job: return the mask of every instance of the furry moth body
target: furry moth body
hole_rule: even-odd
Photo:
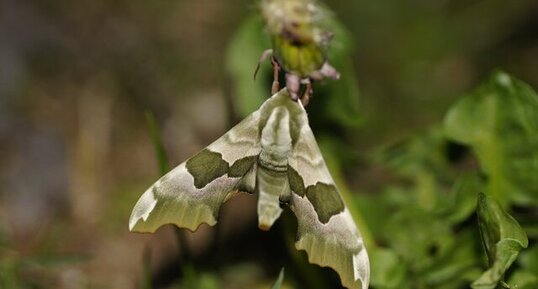
[[[216,224],[220,206],[237,192],[258,193],[258,222],[261,229],[268,230],[282,213],[281,203],[287,204],[297,218],[298,232],[295,245],[298,250],[305,250],[311,263],[331,267],[339,274],[343,285],[351,289],[367,289],[369,281],[369,262],[362,238],[331,177],[309,126],[306,113],[301,103],[291,100],[287,90],[283,89],[271,97],[257,110],[209,146],[165,175],[147,190],[137,202],[132,212],[129,223],[130,231],[153,232],[162,225],[170,223],[195,231],[201,223]]]

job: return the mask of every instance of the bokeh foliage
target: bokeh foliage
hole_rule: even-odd
[[[461,97],[449,110],[444,123],[434,127],[422,134],[388,148],[380,150],[375,154],[374,161],[388,168],[400,178],[399,183],[389,184],[377,195],[359,195],[357,203],[373,232],[380,247],[372,249],[373,276],[372,281],[373,288],[464,288],[474,281],[473,288],[496,288],[504,279],[505,273],[509,272],[508,285],[520,288],[532,288],[538,284],[526,274],[529,270],[520,266],[511,271],[507,271],[520,250],[527,247],[527,238],[523,228],[494,201],[489,198],[498,198],[505,201],[502,205],[518,217],[514,196],[523,191],[529,195],[533,194],[532,182],[520,187],[520,191],[502,186],[504,180],[512,175],[513,171],[502,166],[508,163],[516,167],[525,166],[525,173],[537,175],[538,169],[527,165],[532,157],[532,143],[538,132],[538,126],[524,117],[538,114],[535,104],[538,98],[535,92],[525,84],[503,72],[495,72],[486,83],[470,93]],[[507,150],[489,151],[487,155],[480,152],[480,145],[494,145],[512,141],[526,144]],[[519,209],[535,210],[536,206],[531,197],[517,204]],[[535,251],[537,235],[530,235],[531,247],[528,251],[523,250],[522,257]],[[483,241],[491,269],[486,271],[481,245]],[[488,136],[495,139],[479,142],[467,141],[476,137]],[[479,192],[487,192],[491,197],[478,197],[478,218],[475,211]],[[520,120],[519,125],[530,129],[519,129],[507,120]],[[488,166],[492,160],[504,160],[494,166]],[[503,101],[504,105],[492,106],[493,101]],[[496,129],[505,125],[513,129]],[[499,174],[488,174],[493,168]],[[503,136],[507,132],[511,133],[510,137]]]
[[[266,241],[275,242],[286,236],[285,243],[292,248],[295,228],[256,235],[256,224],[243,227],[232,241],[214,240],[221,248],[218,254],[211,250],[192,266],[176,266],[162,278],[167,259],[161,256],[175,256],[177,249],[165,241],[177,237],[163,230],[155,238],[127,233],[125,222],[137,197],[158,177],[164,162],[155,157],[151,133],[147,127],[144,110],[153,110],[170,166],[179,163],[217,137],[269,95],[269,64],[254,83],[252,76],[260,51],[271,46],[260,22],[256,23],[256,8],[252,0],[229,1],[66,1],[4,0],[0,8],[0,288],[144,288],[143,268],[153,275],[151,279],[159,289],[206,285],[221,288],[270,288],[282,265],[287,269],[282,288],[324,288],[337,281],[334,275],[306,264],[303,256],[283,247],[270,251]],[[308,114],[331,170],[356,206],[349,208],[360,213],[363,232],[371,231],[372,288],[466,288],[489,268],[485,252],[482,247],[475,214],[477,192],[493,192],[503,208],[519,222],[529,237],[529,248],[522,250],[506,275],[506,283],[519,285],[519,289],[535,289],[538,285],[538,229],[534,187],[536,175],[531,156],[536,149],[532,118],[526,111],[535,107],[533,94],[525,84],[510,75],[512,86],[507,88],[494,77],[473,90],[495,67],[503,68],[536,88],[538,84],[537,0],[357,1],[326,1],[341,23],[331,27],[336,33],[328,56],[345,79],[316,84]],[[493,127],[477,121],[473,111],[460,111],[457,128],[472,133],[461,121],[473,117],[473,124],[483,125],[492,144],[470,143],[451,133],[442,120],[446,110],[460,106],[460,101],[491,117],[490,111],[500,115]],[[243,71],[236,75],[230,67],[231,53]],[[151,261],[142,256],[148,242],[155,250]],[[250,256],[239,259],[234,256],[247,249]],[[227,110],[224,94],[235,109]],[[334,52],[343,51],[341,60]],[[481,102],[496,103],[490,107]]]

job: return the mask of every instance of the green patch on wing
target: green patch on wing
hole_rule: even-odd
[[[288,179],[290,186],[291,190],[302,197],[305,195],[306,191],[303,180],[296,170],[292,167],[288,165]]]
[[[306,195],[308,199],[312,204],[317,214],[320,221],[325,225],[330,219],[333,216],[344,211],[345,206],[335,186],[331,184],[327,184],[319,182],[314,185],[309,186],[306,190]]]
[[[480,192],[478,199],[477,211],[479,224],[482,241],[488,257],[489,269],[482,274],[477,280],[472,283],[471,287],[477,289],[495,289],[501,281],[502,282],[505,273],[516,259],[520,251],[528,246],[528,240],[525,233],[516,220],[503,210],[499,203]]]
[[[204,187],[211,182],[227,173],[229,168],[229,164],[224,160],[222,158],[222,154],[220,153],[209,151],[208,149],[204,149],[196,155],[189,159],[186,164],[187,171],[194,177],[194,183],[195,187],[199,189]]]
[[[229,177],[240,177],[244,176],[257,160],[258,159],[258,155],[253,155],[255,156],[251,156],[240,159],[234,162],[234,163],[230,168],[228,174]]]

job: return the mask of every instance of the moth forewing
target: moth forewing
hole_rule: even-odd
[[[260,114],[257,110],[217,140],[185,162],[181,164],[165,175],[154,184],[143,194],[134,207],[129,222],[129,230],[143,232],[154,232],[161,226],[170,223],[193,231],[197,229],[200,224],[205,223],[212,225],[216,224],[219,210],[221,205],[238,191],[253,192],[255,184],[255,166],[260,149],[259,130]]]
[[[228,194],[233,191],[235,184],[240,178],[228,178],[225,176],[219,176],[202,188],[197,189],[195,185],[195,180],[186,168],[186,163],[182,163],[159,180],[144,193],[135,206],[132,213],[129,224],[130,230],[141,232],[154,232],[161,226],[165,224],[171,223],[183,228],[186,228],[192,231],[196,230],[200,224],[205,223],[213,226],[216,222],[216,218],[219,208],[216,204],[222,203]]]
[[[301,109],[296,118],[298,134],[289,159],[289,181],[293,192],[290,204],[291,209],[297,217],[298,227],[296,246],[297,250],[305,250],[311,263],[333,268],[340,276],[343,286],[352,289],[367,289],[369,282],[369,263],[368,256],[358,229],[349,211],[345,205],[329,172],[318,146],[313,133],[308,124],[308,119],[302,106],[298,105]]]
[[[368,256],[361,237],[355,224],[347,208],[342,212],[330,218],[328,222],[324,224],[317,219],[317,212],[306,196],[302,197],[294,194],[290,206],[291,210],[295,213],[298,223],[298,230],[297,239],[295,245],[298,250],[305,250],[308,256],[309,262],[323,266],[330,267],[338,273],[344,286],[351,289],[364,289],[368,288],[370,271]]]

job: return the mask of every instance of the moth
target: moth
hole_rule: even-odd
[[[274,69],[274,79],[271,93],[276,93],[279,89],[279,71],[284,70],[286,86],[293,100],[298,100],[302,83],[306,86],[300,99],[305,107],[313,93],[312,81],[319,81],[325,78],[337,79],[341,76],[336,69],[327,61],[327,48],[333,34],[324,28],[329,20],[329,10],[316,0],[261,0],[261,11],[272,41],[272,48],[263,52],[258,63],[263,62],[270,58]],[[259,68],[259,63],[255,75]]]
[[[257,212],[259,229],[268,231],[281,214],[285,206],[289,207],[297,218],[298,230],[295,246],[299,250],[305,250],[311,263],[331,267],[339,274],[343,285],[351,289],[367,289],[369,281],[369,260],[361,235],[334,182],[327,168],[308,122],[306,111],[300,101],[293,101],[285,88],[264,102],[262,106],[210,145],[162,177],[143,194],[134,207],[129,222],[130,231],[153,232],[162,225],[171,223],[194,232],[202,222],[215,226],[221,205],[239,192],[258,194]]]

